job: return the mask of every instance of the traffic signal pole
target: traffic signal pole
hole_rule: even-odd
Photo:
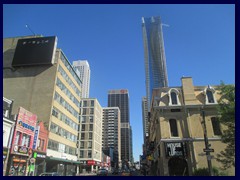
[[[211,176],[213,176],[212,166],[210,153],[211,151],[212,150],[208,148],[211,146],[208,141],[207,132],[205,118],[205,112],[203,108],[201,109],[202,113],[202,117],[203,121],[202,122],[203,124],[204,134],[205,150],[207,159],[209,174]]]

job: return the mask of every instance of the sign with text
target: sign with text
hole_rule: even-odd
[[[171,157],[175,156],[180,157],[185,157],[186,152],[185,151],[185,144],[182,142],[167,142],[166,144],[165,142],[166,155],[167,157]]]

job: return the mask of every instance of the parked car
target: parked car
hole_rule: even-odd
[[[128,169],[124,169],[121,174],[123,176],[131,176],[130,170]]]
[[[46,173],[42,173],[38,176],[61,176],[56,172],[44,172]]]
[[[100,176],[107,176],[108,174],[108,170],[103,168],[101,168],[97,171],[97,175]]]

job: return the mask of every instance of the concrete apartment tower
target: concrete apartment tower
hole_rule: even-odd
[[[119,107],[121,115],[121,157],[122,165],[126,164],[130,161],[132,160],[131,144],[129,143],[133,142],[130,140],[131,136],[130,122],[129,119],[129,95],[128,90],[124,89],[119,89],[121,90],[112,90],[108,91],[108,107]]]
[[[56,49],[56,37],[29,36],[19,37],[7,38],[3,40],[3,96],[9,99],[14,99],[12,114],[17,114],[20,106],[37,115],[39,121],[43,121],[45,126],[49,131],[47,151],[45,160],[46,164],[46,171],[51,172],[57,172],[63,175],[71,175],[78,165],[76,153],[79,119],[79,112],[81,88],[80,89],[81,81],[61,49]]]
[[[97,171],[100,166],[102,159],[102,108],[97,99],[93,98],[84,98],[81,100],[80,111],[80,122],[79,137],[78,142],[79,140],[78,149],[78,159],[80,162],[80,173],[84,173],[86,171],[88,172]]]
[[[117,107],[106,107],[104,108],[103,109],[103,121],[102,126],[103,131],[102,146],[103,152],[107,154],[107,155],[111,157],[111,166],[117,168],[115,167],[119,167],[119,165],[121,158],[121,126],[120,109]],[[113,157],[110,156],[111,152],[111,150],[113,151],[112,155]]]
[[[82,90],[82,98],[89,98],[90,81],[90,73],[91,73],[89,64],[87,60],[79,60],[77,61],[73,61],[73,66],[76,71],[77,69],[77,73],[80,78],[82,82],[81,86]]]

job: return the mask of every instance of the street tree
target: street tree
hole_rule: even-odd
[[[218,102],[218,107],[219,119],[220,123],[227,127],[222,130],[222,132],[221,139],[223,143],[226,143],[226,148],[217,155],[217,161],[221,162],[223,166],[224,169],[227,169],[231,167],[235,167],[235,86],[233,85],[225,85],[222,81],[219,88],[220,92],[218,93],[222,96],[221,97]]]

